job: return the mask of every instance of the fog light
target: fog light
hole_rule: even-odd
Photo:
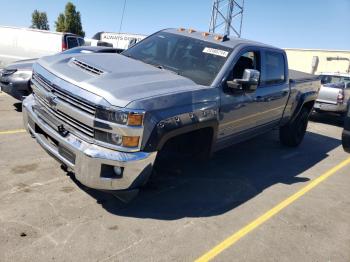
[[[115,166],[113,169],[114,172],[116,176],[121,176],[123,171],[121,167]]]
[[[113,166],[111,165],[102,164],[101,169],[100,177],[104,178],[115,179],[119,179],[123,177],[123,175],[124,167]]]

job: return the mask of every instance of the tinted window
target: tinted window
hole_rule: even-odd
[[[226,61],[231,51],[231,48],[189,37],[181,35],[164,32],[160,32],[147,38],[122,53],[124,55],[164,69],[169,70],[186,77],[201,85],[210,85]]]
[[[262,68],[261,83],[263,85],[270,85],[282,83],[285,81],[285,63],[283,54],[274,52],[266,51],[268,52],[264,52],[263,64]]]
[[[235,64],[231,73],[228,80],[238,79],[242,79],[245,69],[254,69],[260,71],[259,60],[259,53],[257,52],[247,52],[241,56]]]
[[[338,83],[343,82],[347,85],[349,82],[350,84],[350,77],[337,76],[333,75],[321,75],[321,83],[323,84]]]
[[[84,46],[85,44],[85,42],[83,38],[78,38],[79,47],[80,46]]]
[[[76,47],[79,45],[77,39],[78,38],[72,37],[67,37],[67,41],[68,49]]]

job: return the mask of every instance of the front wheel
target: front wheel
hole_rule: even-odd
[[[306,132],[307,126],[308,125],[309,111],[307,108],[303,108],[300,112],[299,114],[294,121],[287,124],[281,127],[280,128],[280,139],[281,143],[287,146],[291,147],[295,147],[299,145],[302,141]]]

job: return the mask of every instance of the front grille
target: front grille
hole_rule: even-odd
[[[65,124],[69,126],[79,133],[90,138],[94,138],[94,130],[92,127],[88,126],[73,118],[64,113],[59,110],[53,110],[49,104],[45,99],[34,93],[35,98],[40,104],[41,105],[45,107],[46,111],[61,121]]]
[[[78,60],[74,58],[71,61],[71,63],[78,67],[95,75],[100,75],[104,73],[104,71],[93,66],[89,65],[88,64]]]
[[[47,91],[52,93],[60,99],[65,102],[80,110],[81,110],[91,115],[95,115],[96,107],[93,105],[64,91],[53,85],[43,77],[36,73],[33,73],[33,80],[34,80],[42,87]]]

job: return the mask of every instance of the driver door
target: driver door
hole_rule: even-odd
[[[234,63],[230,72],[227,78],[224,82],[221,94],[220,119],[218,137],[218,142],[227,145],[230,141],[238,136],[243,136],[256,127],[257,119],[259,117],[257,104],[256,102],[256,92],[254,91],[235,90],[231,89],[227,86],[226,82],[235,79],[241,79],[243,76],[244,69],[254,69],[260,71],[260,51],[256,50],[244,51]]]

